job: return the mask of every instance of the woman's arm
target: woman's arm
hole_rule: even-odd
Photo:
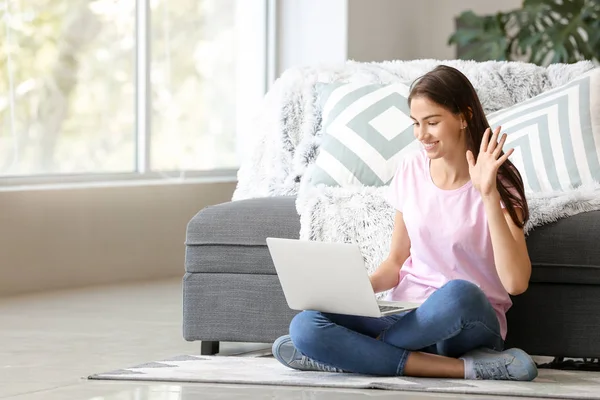
[[[490,139],[491,128],[487,128],[483,135],[478,156],[476,160],[472,151],[468,150],[466,155],[469,166],[469,173],[474,186],[481,194],[487,216],[496,267],[499,277],[506,291],[512,295],[517,295],[522,293],[527,289],[531,272],[531,265],[525,241],[523,229],[516,227],[507,210],[502,210],[500,195],[496,187],[498,169],[513,153],[515,149],[509,149],[504,155],[500,155],[508,135],[504,134],[498,143],[498,137],[502,128],[498,125]],[[517,208],[518,217],[522,220],[523,216]]]
[[[486,196],[482,196],[487,217],[494,255],[494,260],[499,277],[505,289],[512,295],[519,295],[527,290],[529,281],[531,274],[531,264],[527,248],[523,229],[516,226],[507,210],[502,208],[500,196],[497,190]],[[520,219],[522,220],[522,213],[520,208],[515,208]]]
[[[394,227],[392,235],[390,252],[386,260],[383,261],[377,269],[370,277],[374,292],[377,293],[391,289],[398,285],[399,281],[399,273],[402,266],[408,257],[410,252],[410,241],[403,218],[403,214],[397,210],[394,221]]]

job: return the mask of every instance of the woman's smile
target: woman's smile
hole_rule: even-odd
[[[440,141],[436,141],[432,142],[422,142],[423,145],[426,150],[429,151],[433,149],[439,142]]]

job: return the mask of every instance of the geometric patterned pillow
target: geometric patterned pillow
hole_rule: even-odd
[[[582,76],[571,81],[563,86],[544,93],[508,108],[487,115],[491,127],[502,125],[502,131],[508,133],[504,149],[515,148],[511,160],[519,171],[524,181],[526,192],[564,191],[593,181],[600,182],[600,68],[596,68]]]
[[[318,155],[314,163],[306,172],[303,178],[309,186],[320,184],[331,186],[381,186],[389,184],[394,174],[398,161],[405,153],[420,146],[413,136],[413,121],[409,118],[410,113],[407,101],[409,86],[400,83],[387,85],[375,84],[356,84],[335,83],[331,84],[320,84],[317,88],[322,111],[322,137]]]

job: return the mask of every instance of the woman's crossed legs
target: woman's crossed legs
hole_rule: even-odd
[[[487,348],[482,357],[498,357],[493,350],[500,351],[503,346],[499,323],[494,310],[482,291],[475,284],[462,280],[452,280],[432,294],[418,309],[406,313],[378,318],[364,317],[306,311],[296,315],[290,326],[290,336],[278,339],[273,346],[275,356],[283,363],[292,367],[302,365],[301,359],[314,363],[308,369],[314,369],[315,364],[325,370],[353,372],[364,374],[390,376],[401,375],[447,377],[461,378],[466,376],[485,377],[485,372],[477,371],[478,365],[466,357],[467,363],[455,358],[476,349]],[[293,346],[287,357],[283,356],[282,345]],[[475,370],[465,372],[465,364]],[[491,369],[497,369],[497,359]],[[290,364],[289,357],[297,360]],[[506,375],[509,371],[500,371]]]

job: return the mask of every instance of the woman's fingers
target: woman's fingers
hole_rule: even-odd
[[[506,140],[507,136],[504,132],[502,135],[500,140],[493,152],[494,158],[496,159],[499,157]]]
[[[511,148],[501,157],[497,160],[497,165],[498,167],[504,163],[513,153],[514,152],[514,148]]]
[[[489,141],[489,137],[491,130],[490,128],[487,128],[484,133],[482,139],[480,147],[480,153],[483,153],[487,151]]]
[[[493,153],[497,146],[498,136],[500,132],[501,127],[499,125],[494,131],[492,136],[489,142],[487,149],[488,152]]]

